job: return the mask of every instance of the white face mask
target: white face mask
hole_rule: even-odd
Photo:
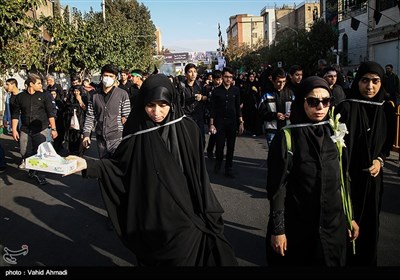
[[[112,86],[114,83],[114,79],[111,78],[111,77],[105,76],[107,77],[103,77],[102,81],[103,85],[107,88]]]

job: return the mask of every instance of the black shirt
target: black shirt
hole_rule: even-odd
[[[223,84],[214,89],[211,101],[211,118],[216,119],[230,119],[236,121],[242,116],[240,108],[240,89],[235,86],[230,86],[227,90]]]
[[[131,93],[133,85],[131,81],[127,80],[126,84],[123,84],[122,80],[120,80],[119,83],[118,87],[126,91],[130,97],[133,94]]]
[[[103,96],[105,104],[107,104],[107,103],[111,96],[114,90],[114,86],[108,93],[106,93],[102,90],[104,89],[101,89],[101,93]]]
[[[12,105],[12,119],[18,119],[21,115],[21,120],[22,126],[20,130],[26,133],[38,133],[48,127],[49,123],[48,119],[52,117],[55,118],[53,107],[51,100],[49,97],[48,93],[38,92],[31,94],[24,90],[16,96],[15,101]]]

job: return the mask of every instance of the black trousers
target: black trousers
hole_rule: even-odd
[[[209,153],[213,153],[214,151],[214,149],[216,145],[216,135],[214,134],[210,134],[207,147],[207,152]]]
[[[215,123],[217,131],[216,136],[216,164],[220,166],[223,160],[225,141],[227,147],[226,151],[226,155],[225,170],[229,170],[232,169],[234,150],[236,138],[236,122],[231,119],[225,119],[223,120],[216,120]]]

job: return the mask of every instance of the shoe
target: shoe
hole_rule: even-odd
[[[221,164],[220,163],[216,163],[214,167],[214,174],[218,174],[219,173],[221,168]]]
[[[213,152],[207,151],[207,155],[208,159],[212,160],[214,157],[214,156]]]
[[[231,169],[225,171],[225,176],[231,178],[235,178],[235,176]]]
[[[6,170],[7,166],[5,165],[3,166],[1,166],[0,169],[0,173],[2,173]]]
[[[34,177],[37,173],[37,171],[35,170],[29,170],[28,173],[29,178],[34,178]]]
[[[48,181],[42,176],[34,175],[34,176],[37,180],[40,185],[44,185],[48,184]]]

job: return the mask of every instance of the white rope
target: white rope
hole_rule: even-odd
[[[162,127],[174,124],[181,121],[187,115],[183,115],[183,116],[179,118],[164,124],[159,126],[157,126],[150,128],[144,130],[138,131],[133,134],[125,135],[127,136],[123,137],[122,141],[131,137],[134,136],[146,133],[160,129]]]

